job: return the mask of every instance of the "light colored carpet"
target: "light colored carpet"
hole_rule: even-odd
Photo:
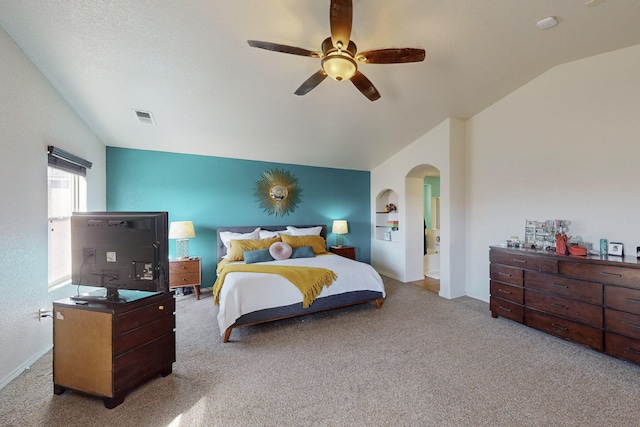
[[[71,392],[56,397],[53,393],[50,352],[0,392],[0,425],[5,426],[442,426],[631,426],[640,424],[640,368],[506,320],[491,318],[487,304],[467,297],[449,301],[420,288],[385,278],[389,298],[380,310],[369,304],[236,330],[231,335],[232,342],[223,345],[215,320],[216,311],[209,290],[199,302],[191,295],[177,298],[177,359],[170,377],[159,377],[129,393],[121,405],[111,410],[104,408],[102,400]]]

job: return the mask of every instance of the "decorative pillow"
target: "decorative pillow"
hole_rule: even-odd
[[[292,249],[292,253],[290,257],[291,258],[309,258],[314,257],[316,256],[311,246],[301,246]]]
[[[305,228],[299,228],[292,226],[286,226],[289,235],[294,236],[308,236],[312,235],[319,236],[322,230],[322,226],[313,227]]]
[[[304,246],[311,246],[313,250],[316,255],[326,253],[326,243],[325,239],[321,236],[295,236],[281,235],[282,242],[290,245],[294,248]]]
[[[259,237],[260,239],[264,239],[277,237],[282,233],[282,229],[281,231],[276,231],[260,230],[259,233]]]
[[[229,254],[230,250],[230,244],[231,240],[255,239],[259,239],[260,228],[258,227],[253,231],[249,233],[238,233],[225,231],[220,233],[220,237],[226,249],[226,253],[225,258]]]
[[[230,243],[231,248],[227,258],[230,261],[244,261],[244,252],[262,249],[268,249],[272,244],[276,242],[280,242],[280,238],[264,239],[252,239],[232,240]]]
[[[243,255],[245,263],[248,264],[260,262],[266,262],[275,260],[271,255],[268,248],[266,249],[255,250],[249,251],[244,251]]]
[[[272,257],[276,260],[283,260],[287,259],[291,256],[292,252],[292,247],[288,244],[281,242],[277,242],[272,244],[269,248],[269,252]]]

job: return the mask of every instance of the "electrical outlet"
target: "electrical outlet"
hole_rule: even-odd
[[[38,319],[40,322],[43,318],[48,317],[52,317],[53,319],[52,311],[44,308],[40,308],[38,311]]]

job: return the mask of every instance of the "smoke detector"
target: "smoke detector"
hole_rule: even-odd
[[[155,125],[155,122],[151,112],[144,111],[138,110],[134,110],[135,113],[140,122],[143,123],[148,124]]]
[[[555,17],[551,16],[543,19],[537,22],[537,27],[542,30],[551,28],[555,27],[558,23],[557,19]]]

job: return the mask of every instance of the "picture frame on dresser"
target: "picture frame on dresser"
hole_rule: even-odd
[[[620,256],[620,257],[624,256],[623,245],[623,243],[617,242],[609,242],[608,247],[608,255],[616,256]]]

